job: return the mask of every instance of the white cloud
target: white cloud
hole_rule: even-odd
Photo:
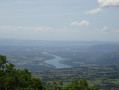
[[[80,22],[75,21],[70,24],[70,25],[75,26],[86,26],[90,25],[89,21],[85,20],[83,20]]]
[[[32,27],[18,26],[0,26],[0,30],[8,31],[9,30],[22,31],[48,31],[53,29],[50,27]]]
[[[98,0],[98,4],[99,2],[100,6],[105,7],[106,6],[110,6],[111,8],[111,6],[115,7],[119,6],[119,0]]]
[[[101,28],[101,32],[105,32],[109,31],[109,27],[107,27],[105,26],[102,30]]]
[[[97,29],[96,32],[109,32],[109,27],[106,26],[101,29]]]
[[[85,12],[85,14],[95,14],[103,11],[102,10],[101,8],[95,8],[97,9],[93,9],[89,11]]]
[[[47,32],[50,33],[48,32],[53,33],[64,33],[77,32],[86,32],[86,30],[82,30],[78,28],[79,29],[74,28],[76,29],[72,28],[73,29],[65,27],[61,28],[47,27],[33,27],[19,26],[0,26],[0,32],[27,32],[40,33],[38,32],[42,33],[46,32],[45,33]]]

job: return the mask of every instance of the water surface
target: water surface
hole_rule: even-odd
[[[51,54],[49,54],[46,52],[42,54],[44,54],[51,55],[55,57],[55,58],[43,61],[46,63],[52,65],[56,67],[56,69],[66,68],[70,68],[71,66],[64,64],[60,63],[61,60],[64,60],[62,57]]]

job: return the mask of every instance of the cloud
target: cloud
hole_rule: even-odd
[[[93,9],[89,11],[85,12],[85,14],[94,14],[104,11],[100,8],[95,8],[97,9]]]
[[[0,30],[8,31],[8,30],[21,31],[48,31],[53,29],[50,27],[32,27],[18,26],[0,26]]]
[[[83,20],[80,22],[75,21],[70,24],[70,25],[75,26],[86,26],[90,25],[89,21],[85,20]]]
[[[101,32],[105,32],[109,31],[109,27],[105,26],[102,30],[101,28]]]
[[[99,2],[100,6],[105,7],[105,6],[114,7],[118,7],[119,5],[119,0],[98,0],[98,4]]]
[[[78,28],[77,29],[75,28],[76,29],[72,28],[73,29],[65,27],[60,28],[50,27],[33,27],[19,26],[12,26],[8,25],[10,26],[6,25],[8,26],[0,26],[0,32],[19,32],[17,33],[21,32],[25,33],[23,32],[37,33],[48,33],[46,32],[51,33],[65,33],[78,32],[86,32],[86,30],[82,30]]]
[[[109,27],[106,26],[101,29],[97,29],[96,32],[109,32]]]

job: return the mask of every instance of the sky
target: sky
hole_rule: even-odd
[[[56,40],[81,41],[119,41],[119,0],[0,0],[0,39],[11,39],[32,40]]]

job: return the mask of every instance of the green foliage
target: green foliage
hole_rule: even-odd
[[[6,56],[4,56],[0,55],[0,70],[3,69],[4,69],[4,65],[7,63],[6,58]]]
[[[84,78],[79,80],[80,79],[74,78],[72,78],[71,82],[69,84],[65,85],[63,85],[63,81],[56,81],[48,82],[46,86],[43,86],[42,82],[43,81],[38,78],[33,78],[31,73],[26,69],[23,70],[15,69],[15,65],[11,63],[8,64],[6,58],[6,56],[4,56],[0,55],[0,90],[98,90],[98,89],[93,87],[89,87],[88,83],[87,82]]]
[[[47,90],[63,90],[63,81],[51,81],[53,82],[48,82],[45,88]]]
[[[63,83],[64,82],[60,81],[55,82],[57,81],[48,82],[45,89],[48,90],[98,90],[98,88],[90,87],[89,86],[87,82],[84,78],[82,79],[78,79],[74,77],[75,78],[72,78],[70,83],[64,86],[63,87]]]
[[[75,78],[72,78],[71,82],[64,87],[64,90],[98,90],[98,88],[90,87],[89,86],[87,82],[84,78],[82,79],[78,79],[74,77]]]
[[[14,64],[11,63],[7,64],[6,57],[1,55],[0,56],[0,69],[1,67],[0,72],[0,90],[14,90],[19,89],[17,90],[22,89],[20,90],[24,89],[26,90],[26,89],[30,90],[28,89],[34,89],[32,90],[36,89],[41,90],[43,88],[42,81],[40,79],[34,78],[33,78],[31,73],[26,69],[22,70],[16,69],[15,68]]]

